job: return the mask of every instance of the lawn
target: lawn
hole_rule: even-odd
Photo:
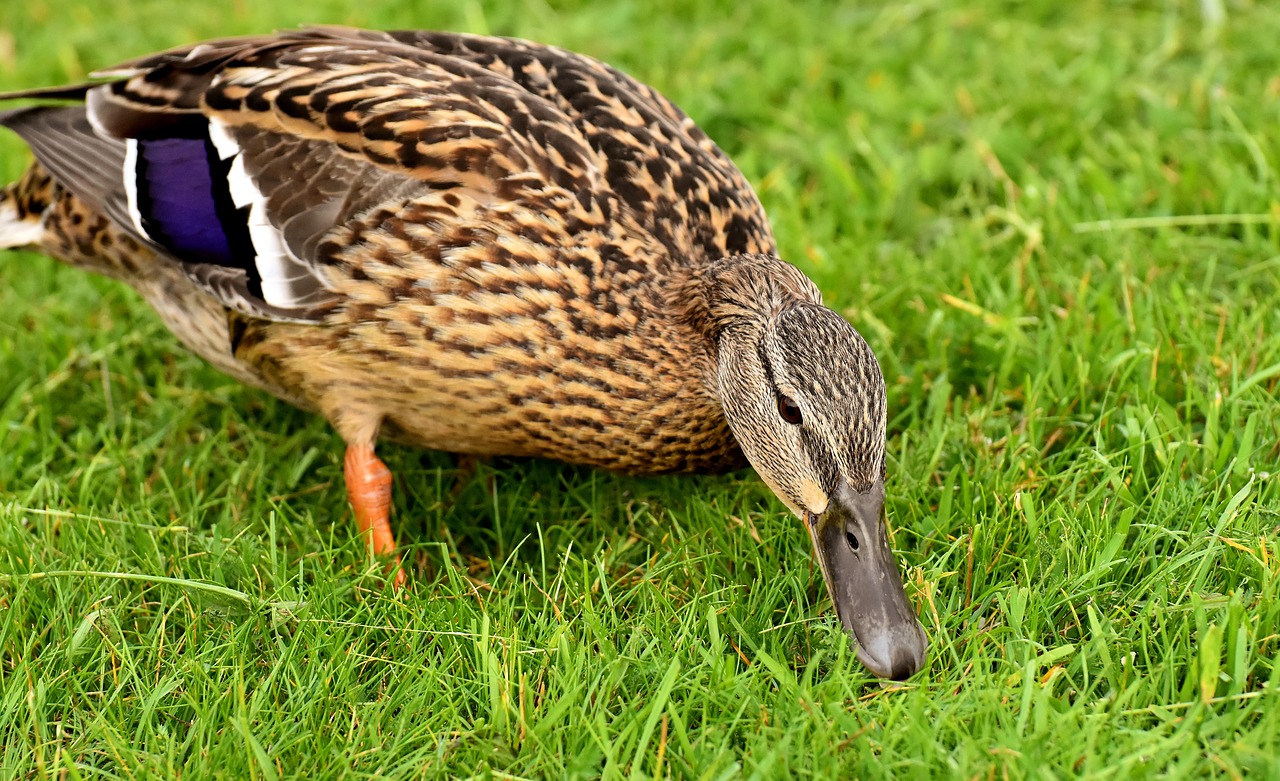
[[[903,686],[885,686],[861,669],[835,620],[803,528],[752,474],[639,480],[557,463],[496,459],[466,470],[449,455],[386,446],[380,451],[397,476],[394,524],[414,570],[412,590],[396,596],[356,535],[342,488],[341,441],[323,421],[233,382],[186,353],[131,291],[28,253],[0,256],[0,778],[843,777],[1280,776],[1280,6],[1259,1],[875,3],[647,0],[411,3],[34,0],[0,6],[0,90],[82,79],[92,68],[195,39],[313,22],[463,30],[534,38],[601,57],[666,92],[718,140],[759,190],[783,249],[873,344],[889,384],[889,518],[909,589],[931,638],[928,668]],[[0,137],[0,175],[16,177],[27,159],[21,143]]]

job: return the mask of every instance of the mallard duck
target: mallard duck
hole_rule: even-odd
[[[871,348],[847,321],[823,305],[817,286],[780,258],[762,207],[742,174],[702,130],[657,91],[587,56],[519,40],[434,32],[313,28],[265,36],[212,40],[143,57],[94,75],[103,81],[3,95],[61,101],[0,114],[34,151],[35,162],[0,198],[0,248],[35,247],[64,262],[122,280],[137,290],[185,345],[225,373],[327,418],[345,441],[345,481],[358,526],[377,555],[396,553],[389,517],[393,476],[374,452],[378,437],[464,454],[544,457],[629,473],[723,472],[749,463],[808,530],[839,618],[857,642],[859,659],[875,674],[902,680],[923,667],[927,638],[905,595],[884,524],[886,386]]]

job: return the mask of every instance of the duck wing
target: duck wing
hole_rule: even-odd
[[[196,283],[228,307],[259,318],[300,321],[319,320],[342,299],[329,271],[355,223],[376,229],[379,220],[396,218],[398,205],[450,195],[473,206],[516,200],[535,202],[542,191],[573,192],[582,202],[623,209],[675,257],[693,259],[774,249],[760,204],[738,171],[692,122],[655,91],[596,61],[558,49],[509,39],[422,32],[380,33],[338,28],[314,28],[269,36],[221,39],[149,55],[96,74],[112,82],[24,92],[22,97],[82,98],[84,107],[36,107],[1,114],[0,121],[21,134],[59,183],[179,264]]]

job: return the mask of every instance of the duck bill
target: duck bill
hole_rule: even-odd
[[[885,496],[883,484],[878,481],[868,492],[860,493],[845,484],[835,495],[823,515],[808,514],[807,523],[819,562],[839,619],[856,640],[858,659],[876,676],[903,681],[924,667],[927,645],[924,630],[905,595],[902,578],[888,541],[885,519]]]

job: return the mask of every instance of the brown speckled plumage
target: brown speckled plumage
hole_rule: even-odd
[[[694,123],[656,91],[601,63],[563,50],[515,40],[429,32],[374,32],[318,27],[270,36],[212,41],[145,57],[104,72],[107,83],[27,92],[24,97],[81,98],[87,106],[21,109],[0,115],[35,150],[37,162],[0,200],[0,246],[36,245],[66,262],[119,278],[137,288],[184,343],[223,371],[327,417],[348,443],[347,480],[358,519],[382,552],[392,547],[385,518],[391,478],[371,451],[378,436],[453,452],[547,457],[632,473],[723,471],[749,460],[784,502],[802,518],[823,518],[841,491],[870,492],[884,477],[884,382],[868,346],[797,269],[781,261],[761,206],[739,171]],[[205,183],[190,190],[191,159]]]
[[[772,253],[774,244],[755,195],[721,151],[681,112],[652,90],[601,63],[568,52],[518,41],[436,33],[381,33],[325,29],[205,44],[136,60],[106,73],[139,74],[114,86],[118,103],[203,111],[225,121],[244,150],[258,153],[246,166],[264,189],[277,188],[282,222],[321,193],[343,193],[342,214],[315,243],[313,262],[330,295],[286,323],[254,316],[272,311],[234,288],[221,303],[248,317],[203,317],[191,324],[169,302],[199,295],[171,279],[138,287],[189,347],[223,369],[324,414],[350,439],[378,431],[412,444],[469,453],[544,456],[631,472],[714,471],[741,465],[739,451],[707,391],[707,349],[686,325],[671,317],[673,292],[682,276],[714,260],[743,252]],[[110,227],[101,216],[86,215],[87,224],[51,220],[43,247],[82,266],[104,261],[115,277],[153,281],[127,228],[94,232],[136,252],[95,252],[85,226]],[[63,194],[57,210],[76,210],[76,198]],[[237,323],[234,356],[227,322]]]

